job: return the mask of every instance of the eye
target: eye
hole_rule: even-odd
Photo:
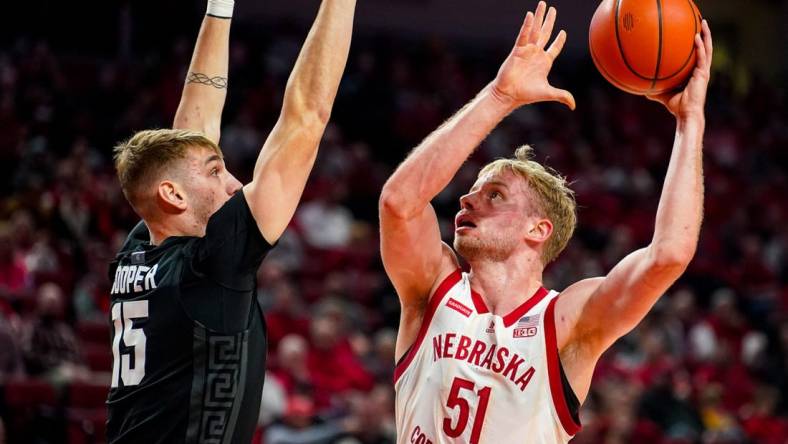
[[[218,176],[219,172],[219,169],[215,167],[213,169],[212,167],[210,174],[213,176]]]
[[[489,193],[490,200],[491,199],[502,198],[502,194],[497,191],[493,191]]]

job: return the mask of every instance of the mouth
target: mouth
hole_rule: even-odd
[[[461,216],[457,218],[455,225],[456,227],[455,231],[459,232],[462,231],[466,231],[477,227],[477,225],[471,221],[468,217]]]

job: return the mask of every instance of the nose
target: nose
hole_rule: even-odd
[[[473,200],[475,193],[469,193],[460,197],[460,205],[462,209],[473,210],[474,208]]]
[[[227,194],[231,196],[233,195],[242,188],[241,182],[231,174],[232,173],[227,172],[227,179],[225,185]]]

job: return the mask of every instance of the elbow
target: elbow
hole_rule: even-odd
[[[406,204],[407,200],[404,198],[404,194],[389,183],[384,184],[379,201],[379,211],[381,215],[385,215],[397,218],[398,219],[408,219],[410,216]]]
[[[284,115],[291,117],[305,127],[312,127],[325,128],[330,119],[332,110],[332,103],[325,103],[324,101],[311,97],[316,94],[303,91],[299,88],[289,85],[285,95],[282,111]]]
[[[696,250],[696,244],[683,245],[678,244],[668,245],[654,244],[651,248],[651,261],[655,269],[676,271],[680,274],[684,272],[689,265],[695,254]]]
[[[221,132],[221,125],[220,121],[213,119],[205,119],[200,116],[192,116],[185,113],[178,113],[175,118],[173,124],[173,129],[185,129],[200,132],[213,142],[218,144]]]
[[[297,132],[307,135],[312,135],[321,138],[330,117],[330,111],[317,110],[299,106],[290,106],[283,106],[281,118],[283,122],[286,122],[288,127]]]
[[[327,126],[330,119],[332,110],[332,106],[326,106],[322,104],[316,106],[310,111],[313,115],[314,119],[323,127]]]

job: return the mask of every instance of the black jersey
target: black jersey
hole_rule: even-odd
[[[142,221],[133,229],[110,268],[112,345],[114,361],[111,387],[108,399],[107,435],[109,443],[249,443],[256,427],[264,378],[266,350],[265,324],[256,296],[256,272],[265,255],[271,248],[260,233],[242,192],[238,192],[209,219],[205,237],[170,237],[157,246],[150,245],[148,231]]]

